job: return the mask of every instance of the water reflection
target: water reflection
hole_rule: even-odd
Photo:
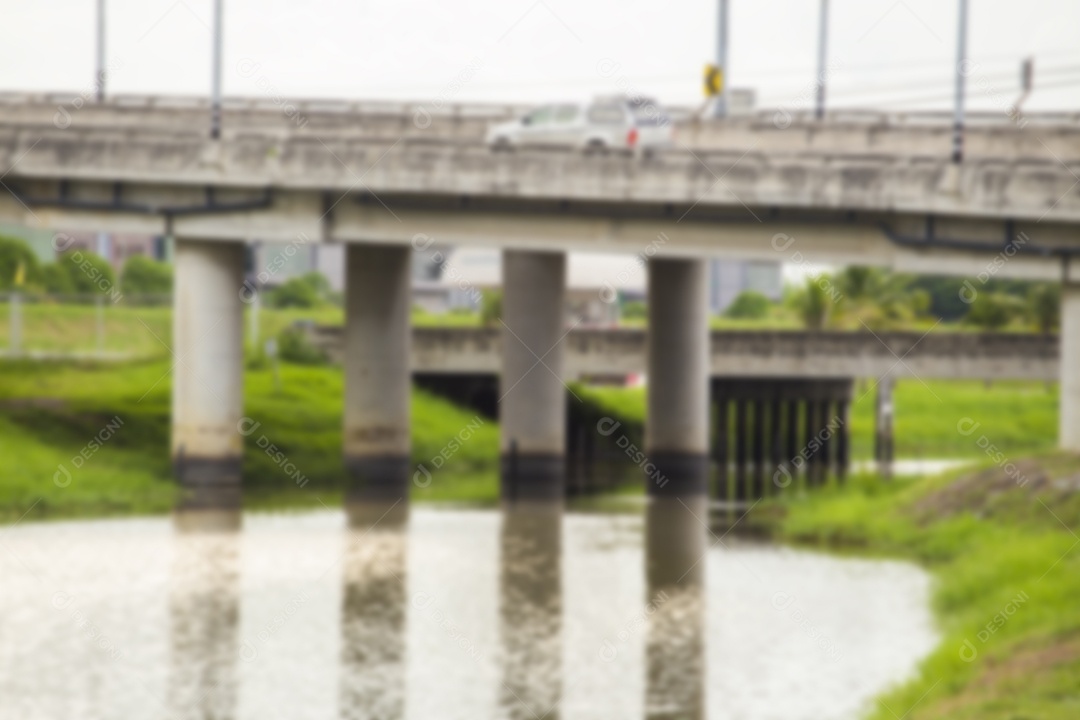
[[[340,512],[245,515],[241,534],[237,514],[177,516],[175,523],[154,519],[29,524],[0,530],[0,720],[70,715],[91,720],[140,720],[145,717],[322,720],[329,717],[474,719],[483,718],[791,718],[856,718],[872,697],[902,679],[934,645],[926,574],[906,564],[848,560],[760,545],[711,545],[699,501],[654,498],[636,515],[562,514],[558,507],[514,507],[496,511],[419,509],[355,514],[348,528]]]
[[[171,660],[167,701],[171,718],[201,720],[209,718],[224,720],[235,717],[237,700],[238,629],[239,607],[239,541],[240,513],[228,511],[192,511],[177,512],[174,516],[174,527],[181,541],[176,544],[169,590]]]
[[[707,550],[706,529],[701,520],[708,514],[707,497],[650,497],[646,512],[646,567],[647,589],[646,606],[648,615],[647,652],[646,717],[650,719],[704,718],[705,654],[704,636],[705,620],[705,557]]]
[[[562,595],[561,560],[562,503],[535,501],[504,506],[500,539],[500,628],[502,676],[499,691],[499,717],[518,719],[558,718],[562,687]]]
[[[408,513],[404,503],[384,504],[351,504],[348,510],[349,521],[343,565],[341,674],[339,702],[339,716],[345,719],[395,720],[404,716],[406,659],[405,642],[406,616],[406,530]]]

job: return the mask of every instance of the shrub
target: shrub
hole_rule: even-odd
[[[502,304],[503,296],[501,291],[493,290],[484,290],[482,293],[480,314],[481,324],[486,327],[495,326],[501,318],[502,312]]]
[[[134,256],[127,259],[122,271],[120,281],[121,289],[125,295],[166,295],[172,292],[173,280],[172,267],[168,264],[143,256]]]
[[[278,355],[283,361],[306,365],[318,365],[327,364],[328,358],[324,351],[310,342],[307,335],[300,326],[291,326],[281,331],[278,336]]]
[[[733,301],[724,314],[729,318],[746,319],[763,319],[769,314],[770,300],[764,295],[758,292],[748,290],[740,293]]]
[[[57,263],[47,263],[42,268],[42,285],[47,293],[63,295],[69,295],[75,293],[75,287],[72,281],[71,277],[66,268]]]
[[[638,301],[630,301],[623,304],[621,310],[621,317],[628,319],[632,319],[645,318],[647,314],[647,308],[644,302]]]
[[[971,324],[987,330],[997,330],[1007,325],[1018,313],[1020,309],[1018,299],[1005,293],[991,292],[979,292],[972,304],[966,317],[966,321]]]
[[[75,293],[90,295],[119,295],[114,272],[112,268],[105,259],[92,253],[77,250],[64,253],[58,257],[57,263],[68,276]]]

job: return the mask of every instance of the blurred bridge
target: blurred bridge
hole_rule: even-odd
[[[866,332],[818,331],[713,330],[710,334],[710,376],[728,378],[895,378],[1057,381],[1059,374],[1059,344],[1057,336],[1013,333],[962,333],[895,331]],[[502,359],[502,333],[498,328],[417,327],[412,330],[411,367],[414,374],[500,374]],[[645,329],[571,329],[565,340],[563,378],[567,380],[618,378],[646,372],[647,337]],[[306,329],[310,339],[337,363],[344,362],[343,329],[335,326],[311,326]]]
[[[364,494],[401,497],[409,478],[410,252],[431,242],[504,248],[500,410],[504,475],[515,496],[552,496],[560,491],[566,451],[564,374],[571,344],[564,342],[565,251],[613,251],[648,257],[649,329],[634,352],[598,354],[616,368],[632,357],[647,369],[649,388],[645,451],[670,483],[651,492],[699,494],[708,473],[711,359],[705,296],[705,255],[883,266],[915,272],[1062,281],[1061,446],[1080,452],[1080,262],[1080,118],[1076,115],[1028,116],[1019,123],[1003,114],[971,117],[963,164],[950,161],[947,116],[832,113],[822,121],[780,111],[714,122],[675,112],[677,146],[651,155],[589,155],[557,149],[495,153],[481,142],[486,125],[519,112],[513,107],[294,102],[277,99],[226,102],[220,140],[209,137],[209,106],[192,99],[117,97],[99,106],[71,96],[11,95],[0,98],[0,221],[49,228],[164,234],[175,238],[174,350],[179,358],[173,384],[173,451],[182,480],[195,485],[239,482],[242,406],[242,308],[252,294],[243,284],[245,242],[346,243],[345,462]],[[751,352],[731,359],[738,368],[771,367]]]

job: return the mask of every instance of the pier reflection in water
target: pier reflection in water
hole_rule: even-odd
[[[500,577],[500,624],[502,679],[499,691],[499,717],[522,719],[542,717],[557,720],[562,696],[563,613],[561,557],[562,503],[537,501],[506,506],[503,511],[501,534]]]
[[[342,575],[343,580],[341,630],[341,689],[339,701],[339,716],[344,719],[367,719],[378,720],[404,717],[406,660],[405,639],[406,607],[406,536],[408,511],[404,503],[375,504],[350,508]]]
[[[655,497],[650,500],[646,512],[646,561],[648,620],[646,718],[700,718],[704,716],[704,643],[705,599],[704,586],[708,528],[703,524],[708,516],[707,497]]]
[[[372,515],[326,512],[289,515],[245,514],[241,531],[238,516],[179,516],[174,520],[135,520],[26,524],[0,532],[0,687],[0,720],[33,717],[128,718],[469,718],[854,718],[867,700],[908,673],[933,645],[925,574],[904,564],[845,560],[765,546],[719,545],[703,524],[705,509],[687,500],[653,500],[638,515],[567,514],[557,505],[481,510],[384,509]]]
[[[173,559],[169,590],[171,658],[167,703],[171,718],[198,720],[205,718],[235,718],[237,701],[237,666],[239,661],[238,622],[240,608],[239,587],[239,530],[241,519],[240,512],[192,510],[177,513],[174,517],[176,532],[184,539],[177,543]]]

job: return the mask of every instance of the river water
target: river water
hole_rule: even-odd
[[[846,559],[739,540],[704,527],[707,509],[673,501],[652,501],[640,515],[583,514],[542,507],[512,510],[384,509],[350,525],[341,512],[243,515],[242,530],[221,529],[236,519],[171,518],[22,524],[0,530],[0,719],[281,718],[649,718],[814,719],[858,717],[875,695],[909,676],[936,640],[928,607],[929,577],[911,564]]]

